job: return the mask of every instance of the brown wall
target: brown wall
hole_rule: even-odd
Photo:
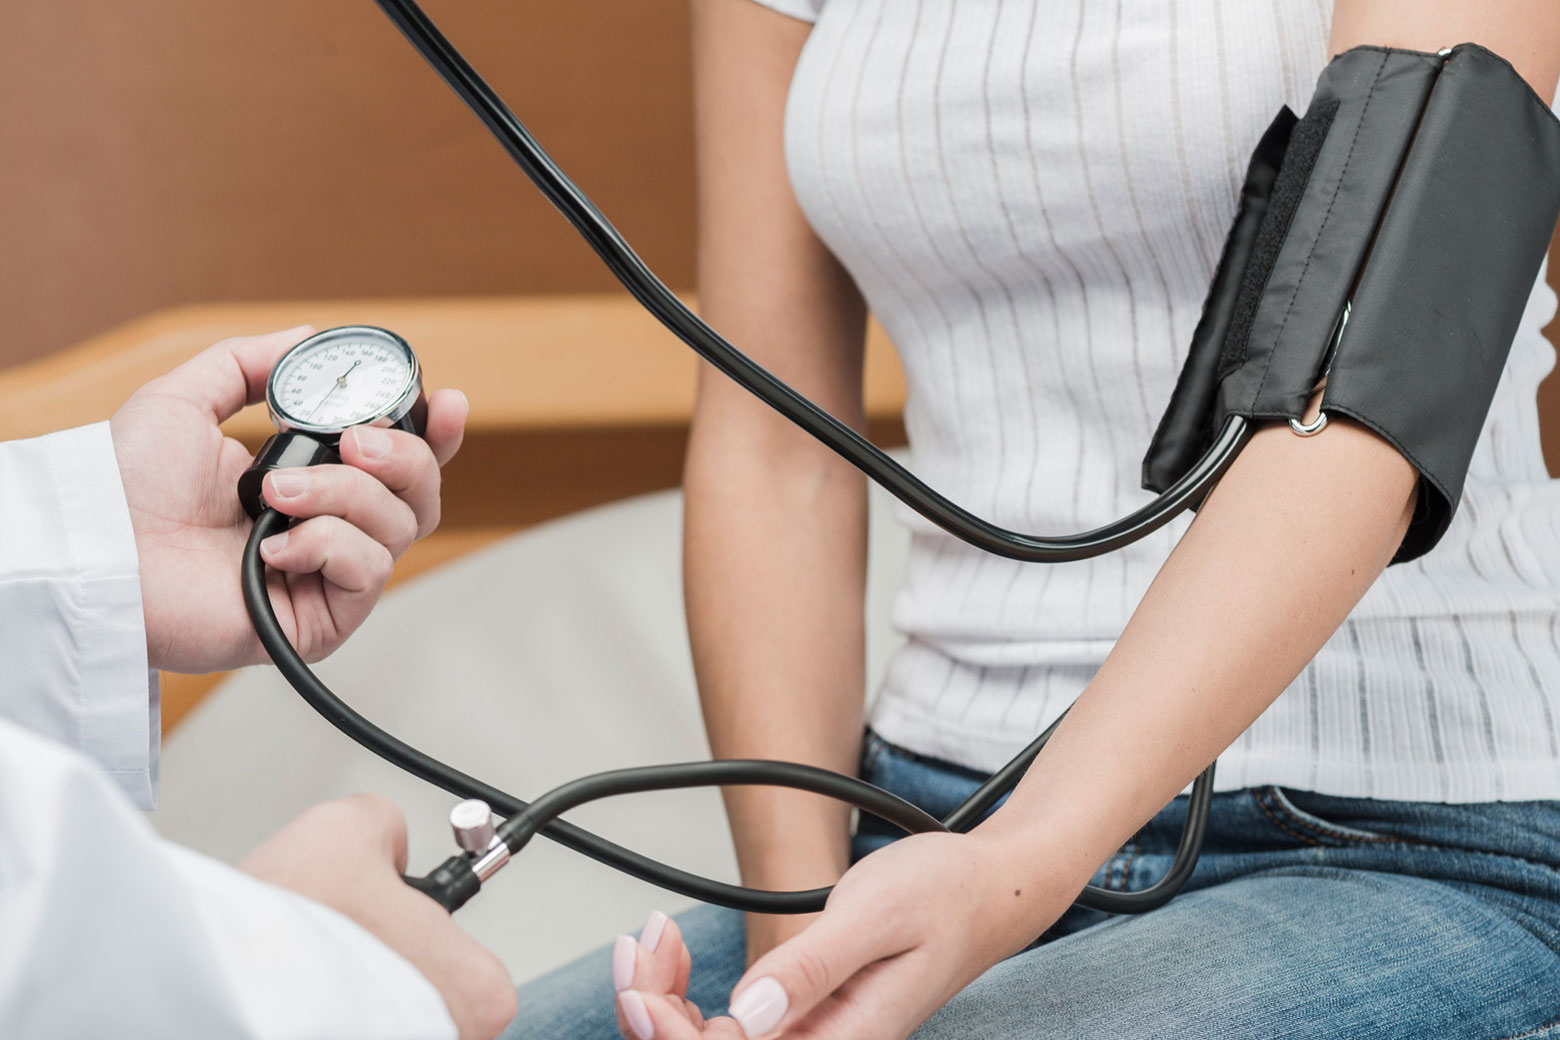
[[[567,225],[539,198],[494,142],[368,0],[45,0],[9,5],[0,59],[0,366],[56,349],[130,317],[173,303],[210,300],[596,290],[614,284]],[[693,204],[686,0],[426,0],[429,12],[673,287],[691,286]]]
[[[186,301],[571,291],[609,288],[613,280],[368,0],[41,0],[10,5],[0,53],[0,367],[50,351],[150,310]],[[429,11],[664,277],[677,289],[691,286],[693,205],[686,0],[426,0]],[[1550,470],[1560,472],[1560,375],[1542,388]],[[1559,246],[1550,273],[1560,285]]]

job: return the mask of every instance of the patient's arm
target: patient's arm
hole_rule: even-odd
[[[866,495],[862,476],[721,374],[704,366],[686,464],[685,578],[688,619],[708,732],[716,757],[756,757],[800,761],[854,774],[862,725]],[[791,191],[782,156],[782,114],[789,77],[809,27],[744,0],[702,0],[693,8],[700,204],[699,285],[702,314],[756,360],[859,430],[863,428],[862,381],[864,306],[849,278],[806,224]],[[848,809],[814,796],[769,788],[736,788],[724,792],[744,882],[767,888],[807,888],[831,884],[848,865]],[[765,949],[805,922],[794,918],[750,918],[750,950]]]
[[[859,862],[842,880],[816,924],[756,962],[733,993],[733,1006],[751,1034],[800,1024],[808,1036],[904,1035],[988,966],[1028,944],[1061,914],[1100,864],[1195,776],[1281,693],[1338,626],[1393,556],[1410,521],[1416,479],[1413,467],[1382,439],[1359,425],[1340,419],[1309,440],[1274,426],[1258,432],[1212,494],[1143,599],[1109,658],[1004,807],[969,835],[913,835]],[[1549,0],[1490,5],[1469,2],[1387,3],[1340,0],[1332,51],[1379,41],[1430,51],[1468,39],[1513,57],[1534,88],[1549,98],[1560,66],[1560,9]]]
[[[1330,56],[1362,44],[1434,51],[1464,42],[1478,42],[1505,58],[1547,103],[1552,103],[1560,69],[1560,5],[1548,0],[1518,0],[1502,3],[1475,3],[1468,0],[1336,0],[1329,49]]]
[[[1078,884],[1263,712],[1322,646],[1389,562],[1411,517],[1416,472],[1394,448],[1360,425],[1336,419],[1314,439],[1296,438],[1285,426],[1259,431],[1220,483],[1149,589],[1107,661],[1005,807],[982,831],[1016,840],[1045,831],[1070,835],[1065,842],[1045,841],[1049,856],[1065,856]],[[1508,58],[1547,102],[1560,75],[1560,5],[1536,0],[1506,5],[1475,4],[1453,0],[1340,0],[1336,7],[1330,54],[1367,42],[1432,51],[1464,41],[1479,42]]]
[[[1359,424],[1337,418],[1312,439],[1295,436],[1286,426],[1266,428],[1255,435],[1209,498],[1148,591],[1111,654],[1008,803],[980,832],[1009,841],[1045,841],[1047,857],[1080,886],[1104,860],[1260,715],[1317,652],[1392,558],[1412,516],[1416,471],[1396,450]]]

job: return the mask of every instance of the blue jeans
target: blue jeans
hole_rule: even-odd
[[[1066,1038],[1442,1038],[1560,1040],[1560,802],[1452,805],[1349,799],[1264,787],[1215,795],[1205,849],[1189,886],[1165,907],[1145,915],[1114,917],[1074,907],[1029,949],[985,972],[920,1029],[915,1040]],[[506,1037],[608,1040],[617,1037],[608,947],[520,988],[518,1014]],[[677,917],[694,959],[689,996],[708,1014],[723,1013],[727,996],[745,967],[742,915],[706,905]],[[941,817],[979,786],[980,775],[898,749],[869,734],[864,746],[863,776]],[[1168,869],[1187,809],[1182,797],[1161,812],[1097,873],[1093,883],[1125,890],[1150,885]],[[858,858],[894,839],[891,829],[865,816],[852,850]]]

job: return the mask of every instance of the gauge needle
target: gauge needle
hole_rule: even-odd
[[[344,386],[348,375],[361,363],[361,358],[352,364],[347,370],[337,377],[332,386],[311,411],[307,417],[312,419],[333,393],[338,389]]]

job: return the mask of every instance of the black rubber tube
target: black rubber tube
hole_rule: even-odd
[[[501,100],[411,0],[375,1],[451,88],[478,115],[538,189],[560,210],[635,298],[703,358],[854,465],[919,514],[968,543],[989,552],[1022,561],[1057,563],[1099,556],[1146,536],[1198,501],[1228,467],[1250,435],[1240,416],[1228,419],[1207,453],[1176,483],[1138,511],[1089,531],[1055,537],[1012,532],[977,516],[943,497],[860,435],[746,357],[693,313],[654,275],[600,211],[557,166]],[[432,758],[385,732],[345,704],[317,678],[287,640],[270,606],[258,542],[285,527],[288,518],[269,509],[257,519],[244,553],[242,579],[245,602],[263,645],[285,678],[321,715],[358,743],[401,768],[462,798],[480,798],[510,820],[503,827],[521,845],[538,832],[617,869],[686,896],[737,909],[769,913],[800,913],[821,910],[828,891],[768,892],[714,881],[656,862],[556,818],[570,807],[613,794],[722,783],[766,783],[812,790],[860,807],[909,830],[966,829],[975,825],[1018,781],[1055,729],[1056,723],[986,783],[944,822],[935,821],[908,803],[855,778],[789,763],[717,761],[616,771],[567,783],[532,805]],[[1205,831],[1213,774],[1212,765],[1194,782],[1187,825],[1168,876],[1150,889],[1132,894],[1087,887],[1077,902],[1098,909],[1133,913],[1162,904],[1191,876]]]
[[[324,718],[358,744],[401,769],[462,798],[480,798],[507,819],[500,831],[515,852],[537,833],[639,879],[683,895],[738,910],[782,914],[814,912],[823,908],[829,889],[777,892],[738,886],[693,874],[641,855],[558,818],[564,812],[583,803],[618,794],[726,784],[768,784],[810,791],[852,804],[910,832],[969,829],[1017,782],[1057,726],[1053,725],[944,821],[938,821],[911,803],[855,777],[796,763],[743,760],[726,760],[634,768],[593,775],[566,783],[530,803],[439,761],[386,732],[342,701],[307,665],[284,634],[270,602],[260,541],[287,528],[291,518],[267,508],[257,519],[242,554],[241,581],[244,602],[261,643],[287,682]],[[1087,887],[1077,900],[1082,905],[1117,913],[1141,912],[1162,904],[1179,889],[1195,865],[1205,831],[1213,774],[1212,765],[1194,783],[1186,829],[1167,877],[1149,889],[1130,893]]]
[[[488,128],[540,192],[566,217],[623,285],[651,313],[704,359],[852,464],[917,513],[967,543],[997,555],[1028,562],[1065,562],[1094,557],[1132,543],[1157,529],[1197,502],[1229,465],[1249,437],[1245,418],[1229,416],[1206,454],[1166,491],[1135,512],[1089,531],[1051,536],[1024,534],[1005,529],[966,510],[931,488],[876,446],[746,356],[690,310],[649,269],[613,225],[556,164],[511,111],[412,0],[374,0],[425,59]]]

